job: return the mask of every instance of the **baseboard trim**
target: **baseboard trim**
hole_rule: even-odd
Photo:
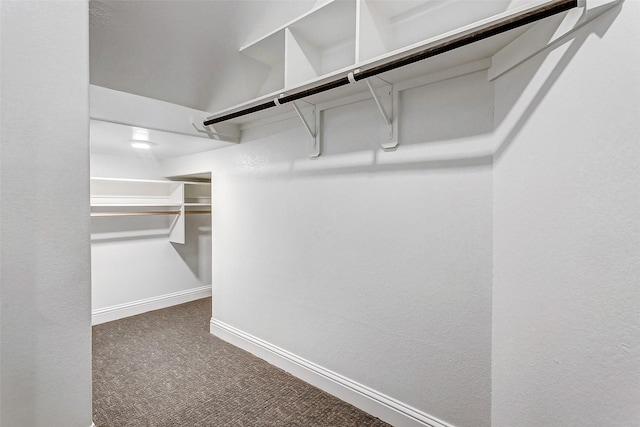
[[[416,409],[388,396],[298,356],[213,318],[210,322],[210,333],[230,343],[247,351],[307,382],[397,427],[454,427],[454,426]]]
[[[135,301],[95,310],[92,311],[92,325],[95,325],[127,317],[192,301],[203,298],[210,297],[212,293],[211,285],[207,285],[200,287],[191,289]]]

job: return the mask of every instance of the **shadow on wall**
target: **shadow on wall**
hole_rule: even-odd
[[[93,217],[91,224],[91,244],[105,244],[157,239],[166,240],[169,244],[169,237],[171,225],[175,215],[165,216],[138,216],[113,218],[109,217]],[[211,215],[188,215],[185,230],[185,244],[170,243],[195,276],[205,282],[211,280],[210,260],[211,256]]]
[[[476,72],[401,91],[399,95],[399,147],[393,150],[383,150],[379,144],[385,140],[386,128],[372,99],[365,100],[324,110],[323,115],[322,155],[311,160],[298,158],[289,159],[288,168],[274,168],[272,173],[318,176],[323,175],[372,173],[396,171],[492,167],[508,148],[591,33],[603,37],[623,6],[619,4],[584,27],[562,38],[528,60],[531,72],[509,91],[509,99],[502,99],[500,105],[507,106],[502,111],[495,111],[493,82],[487,80],[486,70]],[[275,134],[283,130],[284,122],[261,127],[261,136]],[[559,27],[563,16],[544,22],[552,33]],[[313,142],[305,132],[304,139],[310,151]]]
[[[186,217],[185,236],[185,244],[170,243],[194,275],[197,278],[204,283],[211,283],[211,250],[212,246],[211,235],[211,215],[191,215]]]
[[[511,107],[503,112],[496,112],[496,127],[498,135],[496,147],[494,155],[495,161],[499,161],[534,112],[589,36],[595,33],[600,39],[604,36],[621,11],[622,4],[619,4],[587,25],[588,31],[574,31],[570,36],[562,38],[542,53],[530,59],[535,65],[532,69],[536,71],[531,74],[528,81],[520,80],[520,85],[511,91],[511,98],[505,101]],[[525,108],[521,111],[514,110],[514,106],[518,103],[519,98],[528,89],[531,94],[524,104]]]

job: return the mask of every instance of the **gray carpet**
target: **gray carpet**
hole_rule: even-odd
[[[389,425],[267,363],[260,359],[209,334],[209,322],[211,315],[211,299],[209,298],[99,325],[93,327],[93,414],[96,427],[149,426],[193,427],[204,426],[387,426]]]

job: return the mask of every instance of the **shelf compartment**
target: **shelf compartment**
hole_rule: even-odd
[[[211,185],[208,183],[185,183],[184,188],[184,201],[185,205],[189,205],[193,206],[200,205],[211,205]]]
[[[250,59],[251,63],[247,65],[245,72],[250,74],[250,81],[256,82],[255,98],[271,94],[275,96],[280,92],[312,79],[355,64],[356,56],[356,0],[332,0],[324,3],[291,22],[240,48],[240,52]]]
[[[435,1],[415,0],[390,1],[385,0],[361,0],[359,9],[358,22],[358,35],[359,45],[357,62],[362,62],[408,48],[424,41],[461,28],[499,14],[513,8],[512,2],[506,0],[486,2],[482,1],[457,1],[453,2],[440,0]],[[516,6],[522,6],[523,2],[519,2]]]
[[[284,72],[285,88],[290,88],[305,82],[344,68],[354,66],[356,59],[356,33],[355,29],[356,9],[356,1],[333,1],[327,3],[296,21],[290,24],[285,30],[285,68]]]
[[[284,86],[285,36],[285,31],[283,27],[250,44],[240,48],[240,52],[250,58],[251,63],[246,65],[245,70],[250,74],[249,81],[256,81],[256,85],[255,96],[257,97],[283,90]]]

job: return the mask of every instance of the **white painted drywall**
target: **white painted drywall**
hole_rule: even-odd
[[[32,427],[43,426],[87,427],[91,425],[91,351],[89,228],[89,126],[88,91],[89,79],[87,2],[36,2],[2,1],[0,7],[1,86],[0,205],[0,234],[1,308],[0,423],[3,427],[26,426]]]
[[[492,381],[492,423],[493,427],[531,426],[559,427],[572,426],[605,426],[632,427],[640,424],[640,339],[638,310],[640,306],[640,56],[640,2],[628,1],[576,32],[567,42],[543,52],[496,81],[496,121],[499,126],[513,129],[496,159],[494,177],[494,259]]]
[[[322,157],[310,160],[311,141],[299,121],[287,121],[246,131],[240,146],[163,162],[167,174],[176,175],[193,168],[213,171],[213,305],[214,318],[458,427],[490,425],[491,266],[492,192],[491,159],[484,161],[462,147],[475,139],[484,141],[493,128],[493,88],[482,71],[477,73],[402,92],[401,131],[406,135],[406,149],[420,151],[414,158],[379,150],[379,142],[384,140],[383,123],[372,99],[324,111],[324,149]],[[457,110],[463,120],[455,121],[444,110]]]
[[[91,218],[92,290],[92,310],[107,311],[111,308],[118,309],[123,305],[128,305],[177,293],[189,292],[211,284],[211,215],[189,215],[186,219],[186,241],[184,245],[171,243],[168,236],[173,216]],[[149,153],[129,156],[102,154],[91,152],[91,171],[95,176],[115,178],[156,179],[165,179],[161,166]],[[203,172],[191,169],[190,173]]]

